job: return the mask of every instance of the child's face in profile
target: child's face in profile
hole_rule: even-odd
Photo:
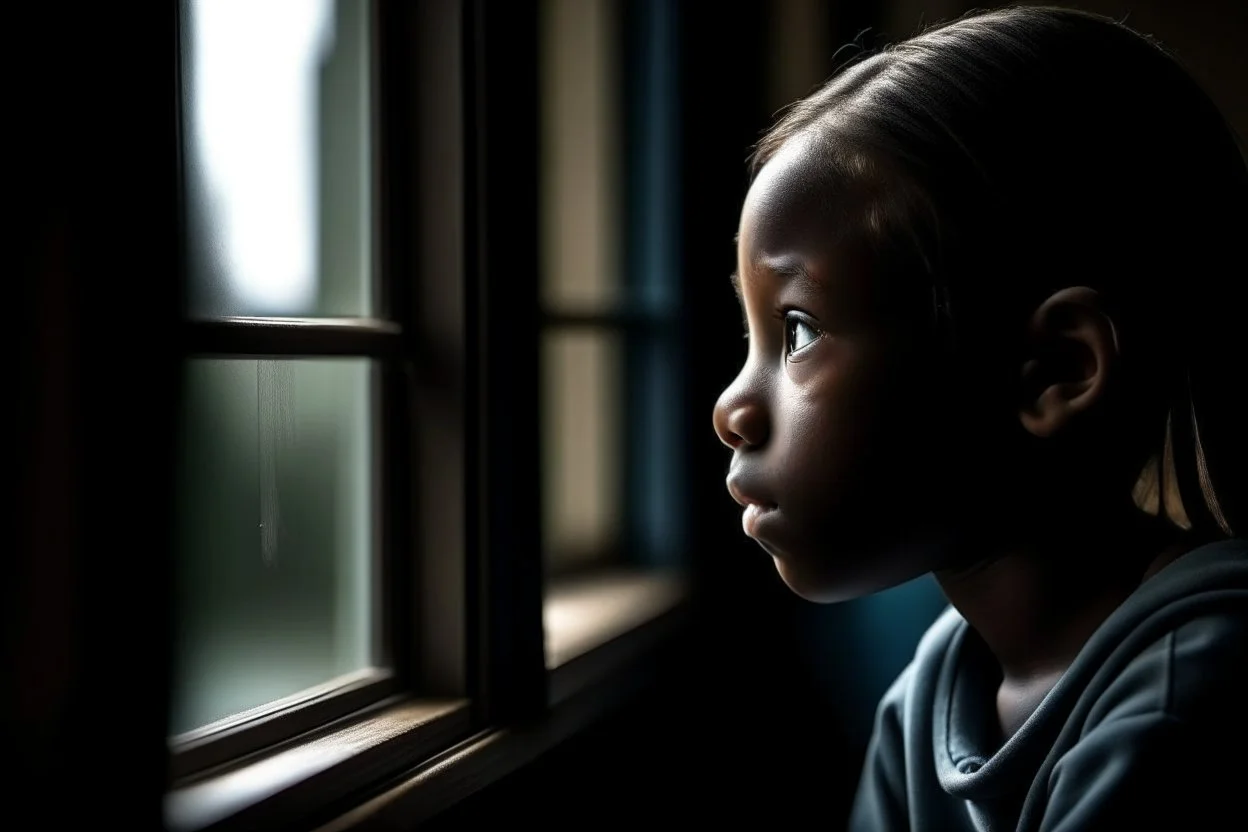
[[[879,279],[873,279],[871,259],[855,232],[863,223],[849,195],[840,198],[821,182],[810,142],[799,137],[790,141],[760,172],[746,197],[739,225],[737,284],[748,327],[748,353],[743,369],[717,402],[713,424],[722,441],[734,451],[726,486],[743,510],[743,530],[774,558],[780,575],[796,593],[812,600],[844,600],[899,583],[934,568],[929,548],[915,544],[929,538],[926,520],[936,516],[935,494],[958,478],[944,469],[939,447],[949,444],[920,323]]]

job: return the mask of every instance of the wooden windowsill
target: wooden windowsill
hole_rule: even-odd
[[[594,722],[648,683],[646,659],[678,622],[686,590],[680,577],[669,573],[604,571],[576,580],[560,581],[548,586],[544,614],[547,631],[547,663],[550,674],[550,706],[544,719],[534,724],[484,731],[435,757],[394,786],[317,830],[321,832],[359,832],[413,828],[535,759]]]
[[[384,704],[319,732],[173,788],[165,798],[165,823],[170,832],[197,832],[217,828],[267,828],[270,823],[287,823],[304,807],[337,800],[368,784],[370,777],[423,760],[467,734],[469,723],[466,701],[405,701]]]
[[[311,807],[330,807],[403,771],[410,772],[402,781],[330,823],[323,832],[406,825],[431,816],[529,762],[596,720],[647,681],[644,661],[674,625],[685,593],[682,579],[670,573],[603,571],[573,580],[557,581],[547,588],[544,618],[550,696],[547,717],[523,728],[499,727],[472,735],[467,701],[387,701],[319,730],[176,785],[165,799],[166,826],[173,832],[191,832],[297,826]]]
[[[546,636],[546,661],[550,675],[550,703],[556,704],[582,688],[600,681],[653,645],[654,640],[665,627],[669,614],[677,610],[685,595],[685,584],[680,573],[657,570],[604,570],[576,578],[554,581],[547,587],[543,613]]]

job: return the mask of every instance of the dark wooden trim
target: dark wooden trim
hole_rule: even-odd
[[[467,4],[465,80],[468,157],[467,218],[470,342],[476,374],[471,388],[470,421],[476,432],[469,500],[480,512],[472,519],[470,551],[475,553],[473,584],[474,705],[481,724],[523,720],[539,715],[546,705],[542,601],[539,383],[539,86],[538,3],[529,0],[501,3],[471,0]]]
[[[397,323],[367,318],[336,319],[328,318],[268,318],[235,317],[213,320],[190,320],[183,325],[183,350],[185,354],[198,356],[269,357],[346,356],[393,357],[401,352],[403,330]]]
[[[407,71],[408,58],[399,38],[407,15],[406,5],[377,0],[372,5],[372,85],[374,260],[377,306],[396,335],[380,369],[378,416],[381,440],[375,452],[380,477],[376,528],[380,555],[374,596],[381,605],[374,619],[385,664],[393,668],[400,685],[411,690],[418,685],[412,626],[419,600],[410,590],[416,557],[412,500],[417,467],[411,443],[413,408],[411,285],[413,279],[410,245],[411,199],[406,186],[410,164]]]
[[[412,419],[409,428],[415,454],[412,465],[415,491],[409,505],[415,524],[414,546],[420,551],[418,567],[404,584],[416,604],[409,622],[423,695],[467,697],[469,564],[474,556],[467,542],[466,527],[472,514],[465,476],[470,438],[466,406],[469,311],[465,262],[465,175],[463,11],[462,0],[426,0],[416,3],[393,0],[405,12],[394,31],[394,50],[403,64],[402,102],[392,97],[393,109],[405,118],[402,138],[407,164],[391,181],[399,183],[408,196],[409,213],[401,232],[409,242],[405,302],[413,332],[420,332],[419,348],[408,352],[413,365]]]
[[[178,786],[206,771],[224,765],[323,727],[327,724],[374,704],[395,692],[395,678],[386,671],[361,672],[341,684],[302,692],[246,713],[238,714],[171,740],[171,776]]]
[[[468,707],[461,701],[420,701],[398,699],[385,701],[359,714],[331,723],[296,741],[226,767],[204,778],[177,786],[165,799],[163,828],[178,832],[309,828],[323,814],[341,812],[345,805],[355,805],[360,794],[369,792],[391,772],[407,771],[460,740],[469,733]]]

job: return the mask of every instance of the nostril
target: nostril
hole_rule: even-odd
[[[717,417],[714,423],[716,433],[722,444],[734,450],[743,442],[742,438],[730,429],[726,421]]]
[[[727,421],[727,429],[732,438],[730,444],[734,449],[743,445],[754,447],[764,444],[767,437],[767,426],[765,414],[762,408],[754,405],[746,405],[734,409],[729,415]]]
[[[717,401],[713,415],[714,428],[722,443],[733,450],[746,446],[758,446],[766,443],[769,429],[767,411],[756,389],[743,383],[740,377],[736,382],[727,388]]]

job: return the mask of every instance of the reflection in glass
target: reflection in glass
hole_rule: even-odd
[[[180,503],[176,609],[177,641],[171,733],[181,733],[373,665],[377,660],[373,629],[373,459],[372,398],[374,368],[367,359],[288,360],[198,359],[187,363],[179,489]]]
[[[351,315],[372,315],[370,274],[368,4],[365,0],[184,0],[182,41],[184,162],[191,310],[196,317]]]
[[[553,331],[544,337],[543,350],[544,541],[547,565],[561,570],[612,556],[620,547],[623,471],[620,458],[621,358],[619,336],[611,332]]]

